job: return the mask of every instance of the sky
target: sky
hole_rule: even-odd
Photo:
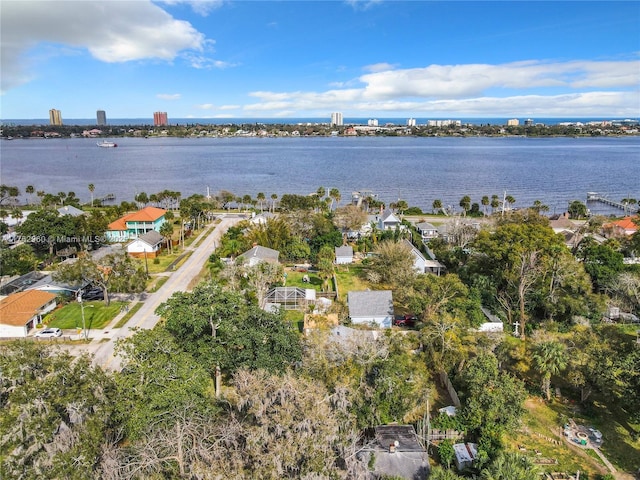
[[[97,110],[105,110],[108,118],[152,118],[154,111],[165,111],[170,118],[328,118],[333,111],[348,117],[406,117],[434,119],[490,117],[640,118],[640,1],[588,1],[362,1],[90,0],[0,0],[1,76],[0,119],[46,119],[50,108],[60,109],[63,118],[94,119]]]

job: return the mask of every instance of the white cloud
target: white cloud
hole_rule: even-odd
[[[182,95],[178,93],[174,94],[157,94],[156,97],[160,99],[165,100],[171,101],[178,100],[180,99]]]
[[[526,61],[495,65],[481,64],[459,65],[432,65],[422,68],[393,70],[390,64],[378,64],[380,71],[359,77],[359,88],[335,88],[322,92],[293,91],[289,92],[256,91],[248,94],[260,101],[244,106],[248,111],[276,113],[283,110],[312,113],[331,111],[341,111],[364,116],[382,112],[390,114],[417,113],[434,114],[447,113],[471,116],[486,116],[524,114],[554,116],[581,116],[604,115],[637,116],[640,103],[640,63],[636,60],[622,61],[584,61],[556,62]]]
[[[176,20],[158,6],[148,1],[57,1],[36,0],[32,1],[3,1],[1,23],[2,91],[18,86],[29,80],[33,75],[25,54],[41,45],[46,44],[85,49],[96,59],[110,63],[147,59],[173,60],[183,51],[202,51],[205,45],[205,37],[188,22]]]
[[[363,67],[364,70],[371,72],[380,72],[392,70],[397,66],[387,63],[378,63],[376,64],[368,65]]]
[[[388,70],[377,73],[366,74],[360,77],[361,82],[365,85],[363,95],[369,100],[402,97],[439,98],[464,98],[478,95],[490,89],[524,89],[565,87],[569,88],[614,88],[627,87],[640,84],[640,61],[601,62],[589,61],[578,61],[563,63],[549,63],[533,61],[526,61],[497,65],[479,64],[457,65],[431,65],[427,67],[401,70]]]

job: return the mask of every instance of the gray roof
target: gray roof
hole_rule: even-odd
[[[416,228],[420,230],[437,230],[435,226],[432,224],[428,222],[420,222],[415,225]]]
[[[73,206],[69,205],[66,205],[62,207],[57,209],[60,215],[69,215],[75,217],[80,216],[85,214],[85,212]]]
[[[277,262],[279,257],[279,251],[258,245],[254,247],[248,251],[239,256],[249,259],[253,258],[257,258],[266,261],[273,261]]]
[[[389,290],[369,291],[352,291],[348,292],[348,297],[349,315],[352,317],[363,317],[361,316],[383,317],[394,314],[392,298],[392,292]]]
[[[347,245],[345,246],[335,247],[335,253],[336,257],[348,257],[353,256],[353,249],[351,246]]]
[[[138,237],[138,240],[142,241],[148,244],[148,245],[155,246],[162,242],[164,238],[160,233],[154,230],[151,230],[146,233]]]

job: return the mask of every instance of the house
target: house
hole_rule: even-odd
[[[461,471],[472,466],[473,462],[477,456],[477,445],[473,443],[459,443],[453,445],[455,457],[454,461],[458,470]]]
[[[415,224],[416,229],[421,236],[423,241],[430,240],[438,237],[438,229],[432,224],[428,222],[422,222]]]
[[[353,324],[375,325],[381,328],[391,328],[394,315],[394,310],[392,298],[392,292],[389,290],[374,291],[369,290],[365,291],[349,291],[347,297],[347,301],[349,312],[349,316]]]
[[[29,332],[42,322],[42,316],[56,308],[56,295],[52,293],[36,290],[30,290],[12,294],[1,300],[0,301],[0,338],[25,338]]]
[[[381,230],[394,230],[400,226],[401,222],[399,218],[390,210],[385,210],[382,214],[378,219],[378,228]]]
[[[637,216],[628,216],[621,219],[620,220],[603,225],[603,230],[607,238],[611,238],[628,236],[632,235],[638,231],[638,226],[637,222],[639,217]]]
[[[110,242],[125,242],[138,237],[152,230],[159,232],[161,227],[166,222],[165,218],[166,210],[154,207],[148,206],[138,211],[128,214],[109,224],[105,235]]]
[[[348,245],[339,247],[335,247],[335,264],[349,264],[353,263],[353,248]]]
[[[254,245],[254,247],[248,251],[240,255],[239,258],[243,258],[247,262],[249,266],[254,266],[261,262],[278,263],[279,259],[279,251],[258,245]]]
[[[420,442],[413,426],[409,425],[402,425],[393,424],[374,427],[374,438],[370,445],[372,452],[368,454],[373,457],[368,461],[373,462],[373,472],[377,478],[385,477],[402,478],[409,480],[427,479],[430,471],[428,453]]]
[[[85,215],[85,212],[71,205],[65,205],[57,209],[58,213],[62,216],[67,215],[74,217]]]
[[[555,233],[560,233],[566,231],[575,232],[577,228],[577,225],[569,219],[569,215],[566,211],[563,215],[555,215],[549,218],[549,226],[553,229]]]
[[[165,240],[163,236],[158,232],[153,229],[127,244],[127,252],[130,256],[138,258],[154,258],[159,255],[162,245]]]
[[[268,220],[276,218],[276,215],[270,212],[262,212],[256,215],[253,211],[251,218],[250,217],[249,222],[253,225],[265,225],[269,221]]]
[[[404,239],[403,241],[411,250],[412,255],[414,259],[414,269],[419,273],[433,273],[439,276],[441,272],[445,271],[445,266],[436,260],[434,259],[428,259],[408,240]]]

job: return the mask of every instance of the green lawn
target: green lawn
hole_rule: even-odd
[[[119,313],[121,308],[125,303],[112,301],[108,307],[101,301],[89,301],[84,303],[84,313],[86,328],[90,329],[103,328]],[[43,321],[47,326],[68,329],[83,328],[81,305],[76,302],[72,302],[60,308],[55,310],[44,317]]]
[[[340,298],[344,300],[349,291],[362,291],[371,288],[371,285],[365,280],[362,277],[363,266],[359,264],[352,264],[348,265],[340,265],[336,267],[336,276]]]

